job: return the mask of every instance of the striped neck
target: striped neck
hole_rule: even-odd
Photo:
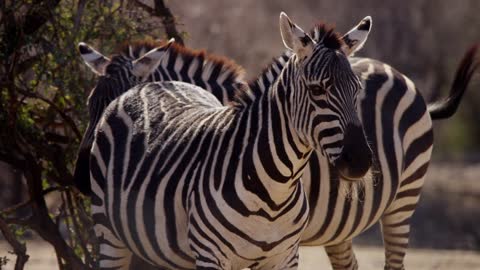
[[[256,96],[260,96],[263,93],[267,91],[272,86],[279,76],[291,56],[293,55],[291,51],[285,51],[282,55],[278,57],[273,59],[271,63],[254,79],[249,82],[248,85]]]
[[[272,62],[254,79],[249,81],[245,87],[235,87],[230,86],[229,91],[233,90],[236,93],[230,101],[237,104],[241,106],[252,103],[257,99],[263,95],[264,93],[268,92],[280,75],[283,69],[286,65],[288,61],[293,54],[289,51],[287,51],[277,58],[273,58]],[[228,103],[221,100],[223,104]]]
[[[262,197],[262,201],[267,201],[270,208],[278,210],[292,198],[295,188],[312,151],[312,148],[302,143],[294,127],[291,123],[289,109],[291,100],[287,97],[289,89],[284,87],[294,87],[291,78],[293,68],[287,66],[277,82],[250,104],[242,109],[242,118],[238,126],[246,131],[244,136],[249,138],[244,150],[243,163],[243,173],[248,172],[248,175],[243,175],[244,183],[250,191]]]
[[[224,104],[234,100],[238,89],[247,85],[244,79],[244,70],[232,61],[225,58],[208,54],[204,51],[199,51],[185,48],[176,44],[166,52],[159,65],[152,74],[148,77],[147,81],[180,81],[196,85],[206,90],[214,95]]]

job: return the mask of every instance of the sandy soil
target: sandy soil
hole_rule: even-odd
[[[406,263],[406,269],[426,270],[429,269],[445,270],[450,269],[462,270],[471,269],[480,269],[480,253],[478,252],[455,250],[436,250],[410,249],[407,254]],[[300,253],[300,269],[331,269],[326,255],[322,248],[316,247],[302,247]],[[383,269],[384,264],[383,249],[378,247],[370,247],[360,246],[355,248],[356,256],[358,260],[360,269]]]
[[[435,250],[413,249],[408,252],[406,263],[406,268],[419,270],[436,269],[440,270],[445,269],[467,270],[480,269],[480,252],[465,251],[457,250]],[[25,268],[27,270],[46,270],[57,269],[56,258],[53,249],[44,243],[39,241],[30,241],[27,245],[30,254],[30,258]],[[300,251],[300,269],[330,269],[329,263],[325,253],[321,247],[302,247]],[[355,248],[358,260],[360,265],[360,269],[383,269],[383,250],[379,247],[373,247],[359,246]],[[15,256],[7,253],[10,249],[6,242],[0,242],[0,256],[7,256],[10,260],[8,264],[0,269],[10,270],[14,269]]]

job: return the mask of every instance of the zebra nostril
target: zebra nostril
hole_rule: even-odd
[[[345,153],[343,157],[344,161],[348,164],[351,164],[353,161],[352,155],[349,153]]]

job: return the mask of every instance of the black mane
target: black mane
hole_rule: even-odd
[[[222,72],[227,72],[238,78],[239,81],[243,79],[245,72],[243,68],[232,60],[228,58],[208,53],[204,50],[199,50],[187,48],[177,43],[173,43],[169,50],[176,54],[181,56],[185,59],[194,58],[200,58],[206,61],[211,62],[215,65],[221,67]],[[117,48],[115,54],[124,56],[129,58],[136,59],[142,56],[149,51],[153,49],[167,44],[166,42],[149,38],[145,38],[145,39],[128,42],[126,42]]]
[[[334,26],[326,24],[327,23],[319,23],[315,25],[311,31],[311,36],[315,41],[319,43],[323,43],[325,47],[336,50],[342,48],[340,47],[344,45],[344,42],[341,37],[341,35],[337,32],[335,32],[335,30]]]

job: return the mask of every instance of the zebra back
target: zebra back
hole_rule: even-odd
[[[204,50],[195,50],[186,48],[181,45],[174,43],[169,46],[154,71],[144,78],[138,77],[128,71],[128,67],[156,48],[163,48],[167,43],[150,39],[146,39],[122,44],[110,58],[103,55],[83,42],[79,44],[79,51],[86,64],[96,73],[100,76],[96,87],[91,92],[88,99],[88,104],[90,120],[81,142],[77,156],[73,178],[74,185],[82,192],[86,194],[90,194],[89,167],[89,154],[93,140],[94,132],[98,122],[106,107],[114,100],[140,81],[144,82],[153,81],[183,81],[199,86],[210,92],[224,104],[233,101],[239,101],[236,103],[243,103],[242,99],[246,97],[250,98],[254,95],[250,93],[244,78],[245,70],[229,59],[208,53]],[[237,94],[244,91],[244,95]]]

